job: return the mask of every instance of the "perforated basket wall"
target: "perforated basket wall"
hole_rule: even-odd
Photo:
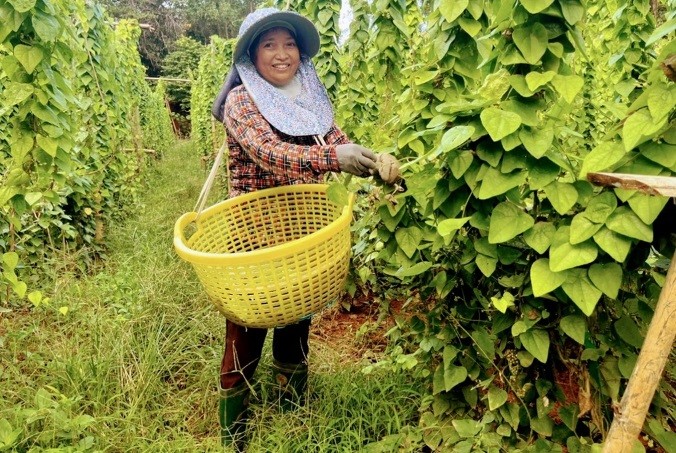
[[[320,184],[309,184],[281,187],[257,191],[227,200],[204,210],[196,222],[196,232],[186,239],[185,231],[198,215],[193,212],[185,214],[175,224],[174,245],[179,256],[192,264],[199,279],[213,303],[228,319],[248,327],[268,328],[294,323],[322,308],[340,295],[343,290],[348,269],[351,241],[349,227],[352,219],[351,206],[339,206],[328,200],[326,192],[328,186]]]

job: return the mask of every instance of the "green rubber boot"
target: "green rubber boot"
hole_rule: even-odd
[[[246,382],[236,387],[229,389],[220,389],[219,419],[221,430],[221,441],[223,446],[228,446],[232,447],[237,451],[242,451],[245,443],[244,429],[246,425],[247,415],[247,411],[249,404],[250,389]]]
[[[288,364],[273,360],[272,366],[273,376],[273,382],[277,390],[281,411],[287,411],[305,405],[308,375],[308,365],[304,363],[298,364]]]

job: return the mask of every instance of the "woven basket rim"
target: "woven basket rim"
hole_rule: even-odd
[[[320,229],[301,238],[292,240],[281,244],[253,251],[229,253],[211,253],[194,250],[187,245],[184,233],[186,227],[197,218],[197,212],[189,212],[184,214],[176,221],[174,229],[174,246],[178,255],[187,262],[213,266],[234,265],[247,265],[259,263],[265,261],[281,259],[298,254],[300,250],[310,250],[313,245],[330,239],[336,234],[337,230],[341,230],[351,223],[352,217],[352,204],[355,196],[351,193],[349,203],[342,207],[339,217]],[[205,209],[201,215],[206,216],[243,202],[265,197],[274,194],[301,192],[327,193],[328,184],[300,184],[259,190],[240,195],[220,202]]]

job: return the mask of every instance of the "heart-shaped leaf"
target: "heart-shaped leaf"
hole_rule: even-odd
[[[591,222],[603,224],[616,208],[617,206],[617,197],[611,192],[604,192],[598,195],[597,195],[590,199],[584,212],[585,217],[591,221]]]
[[[637,145],[649,139],[653,134],[661,129],[667,121],[667,116],[658,121],[654,120],[647,107],[638,110],[627,117],[622,128],[622,134],[624,146],[626,151],[630,151]]]
[[[552,144],[554,136],[553,128],[546,128],[542,129],[538,128],[528,129],[522,128],[519,132],[519,138],[528,152],[534,157],[538,159],[546,154]]]
[[[395,231],[395,237],[399,246],[409,258],[412,258],[417,250],[423,235],[422,231],[416,227],[410,227],[408,228],[400,228]]]
[[[578,0],[559,0],[562,12],[565,19],[568,24],[573,25],[580,21],[584,17],[585,9],[581,2]]]
[[[620,265],[616,263],[606,263],[604,264],[594,264],[589,267],[588,274],[590,279],[594,285],[606,295],[612,299],[616,299],[621,286],[623,273]]]
[[[42,193],[38,192],[29,192],[24,195],[24,199],[25,199],[29,206],[31,206],[38,202],[38,201],[42,199]]]
[[[596,259],[598,252],[597,246],[592,241],[588,241],[578,244],[571,244],[569,240],[570,236],[570,227],[559,227],[553,239],[549,252],[550,264],[550,269],[555,272],[573,268],[587,264],[592,262]]]
[[[655,84],[652,85],[650,90],[648,90],[648,108],[652,117],[656,121],[661,121],[671,110],[676,103],[676,90],[673,89],[673,85],[667,89],[667,85]]]
[[[550,342],[549,334],[545,330],[539,329],[531,329],[518,336],[526,350],[542,363],[546,363],[547,361]]]
[[[501,202],[493,211],[490,218],[489,235],[489,242],[493,244],[505,242],[530,229],[535,223],[533,218],[511,202]]]
[[[458,153],[453,159],[450,164],[451,171],[453,175],[456,179],[460,179],[469,168],[474,160],[474,156],[472,152],[467,151],[463,151]]]
[[[627,343],[639,349],[643,345],[644,339],[635,321],[625,314],[619,320],[614,323],[615,330],[620,338]]]
[[[673,171],[676,171],[676,144],[648,142],[644,144],[640,147],[643,156]]]
[[[393,275],[399,278],[403,278],[422,274],[428,270],[433,266],[433,263],[426,261],[421,261],[409,267],[403,267],[397,270]]]
[[[498,260],[481,254],[478,254],[475,260],[477,266],[484,276],[489,277],[493,274],[497,267]]]
[[[61,25],[56,17],[43,13],[38,10],[34,14],[31,19],[33,27],[37,35],[45,42],[54,42],[61,32],[62,30]]]
[[[6,84],[5,89],[2,93],[2,97],[4,106],[11,106],[16,105],[21,103],[31,96],[34,92],[34,87],[30,84],[24,83],[10,82]]]
[[[481,187],[478,194],[478,198],[482,200],[491,198],[504,193],[515,187],[517,187],[525,183],[528,174],[524,171],[518,171],[507,174],[504,174],[496,168],[489,168],[483,178],[481,183]]]
[[[626,153],[621,143],[616,142],[603,142],[595,147],[584,159],[580,173],[580,178],[586,177],[587,173],[609,169],[625,157]]]
[[[605,252],[618,262],[624,262],[630,250],[632,242],[630,239],[625,236],[616,233],[605,227],[602,227],[593,237],[594,242]]]
[[[3,268],[4,271],[13,271],[17,267],[19,260],[19,255],[15,252],[7,252],[2,254],[2,258]]]
[[[585,319],[583,316],[577,315],[570,315],[561,319],[560,326],[564,333],[574,340],[580,344],[584,344],[585,337],[587,329]]]
[[[512,37],[515,44],[525,59],[530,64],[537,64],[546,51],[548,43],[548,33],[546,28],[539,21],[531,26],[527,26],[516,28],[513,32]]]
[[[506,391],[494,385],[489,388],[488,395],[489,410],[493,411],[497,409],[503,405],[507,401],[508,395]]]
[[[567,103],[572,104],[578,94],[584,85],[584,79],[577,75],[570,75],[566,76],[558,74],[552,79],[552,84]]]
[[[505,294],[500,298],[495,297],[491,297],[491,301],[494,307],[499,311],[504,314],[509,307],[515,306],[514,302],[515,300],[514,296],[510,292],[505,292]]]
[[[637,193],[628,200],[628,204],[632,210],[645,224],[649,225],[654,222],[665,206],[670,199],[667,197],[644,194]]]
[[[42,60],[44,55],[42,50],[37,47],[20,44],[14,47],[14,55],[24,68],[28,74],[31,74]]]
[[[548,293],[554,290],[560,286],[566,281],[567,275],[566,271],[558,272],[553,272],[550,268],[549,259],[543,258],[533,263],[530,270],[530,278],[534,296],[539,297]]]
[[[585,269],[570,269],[567,280],[563,283],[562,287],[564,291],[582,311],[586,316],[591,316],[601,296],[601,291],[594,286],[590,280]]]
[[[564,215],[573,207],[577,200],[578,194],[573,184],[554,181],[543,189],[548,199],[559,214]]]
[[[543,254],[549,247],[556,232],[556,229],[552,222],[538,222],[529,230],[523,235],[525,242],[539,254]]]
[[[528,12],[532,14],[536,14],[548,8],[553,2],[553,0],[520,0],[520,2]]]
[[[446,1],[440,2],[439,11],[442,15],[446,21],[450,23],[457,19],[467,8],[469,4],[469,0],[459,0],[457,1]]]
[[[573,217],[570,228],[570,244],[579,244],[593,237],[593,235],[600,230],[603,225],[591,222],[585,214],[586,213],[579,213]]]
[[[498,141],[517,130],[521,124],[521,118],[518,114],[500,109],[496,107],[490,107],[483,110],[480,115],[481,122],[493,141]]]
[[[461,218],[453,218],[440,221],[437,227],[437,232],[442,236],[446,236],[454,232],[463,227],[470,217],[465,217]]]
[[[30,10],[35,6],[37,0],[8,0],[8,4],[9,2],[17,12],[22,13],[28,12]]]
[[[614,211],[608,218],[604,224],[611,230],[622,235],[648,242],[652,242],[653,238],[653,232],[651,227],[647,225],[629,208],[625,206],[621,206]]]
[[[548,71],[544,73],[536,72],[534,71],[529,73],[525,76],[525,80],[529,89],[534,92],[535,91],[542,86],[546,85],[548,83],[553,80],[557,73],[553,71]]]
[[[475,128],[471,126],[456,126],[446,131],[442,137],[439,147],[427,157],[428,160],[432,160],[436,158],[442,153],[446,153],[455,149],[462,145],[470,139],[475,132]]]

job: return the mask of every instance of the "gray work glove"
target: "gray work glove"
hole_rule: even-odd
[[[376,170],[376,155],[370,150],[362,146],[355,144],[342,144],[336,146],[336,153],[340,170],[346,172],[359,176],[368,176],[371,174],[370,170]]]

